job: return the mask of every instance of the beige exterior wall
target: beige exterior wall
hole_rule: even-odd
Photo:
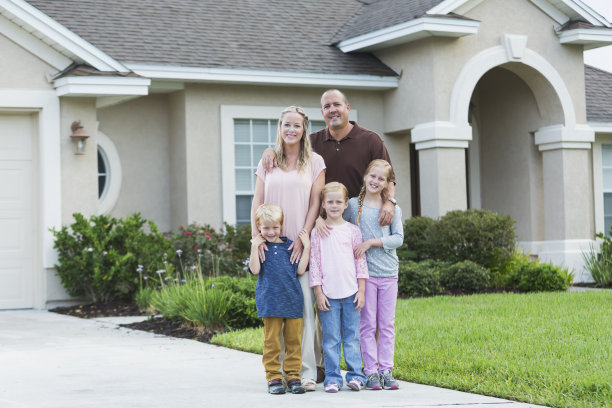
[[[488,72],[479,82],[472,100],[474,108],[473,119],[477,123],[480,152],[469,152],[480,156],[481,192],[482,207],[512,216],[516,221],[516,231],[520,240],[544,240],[542,188],[541,155],[535,144],[532,132],[542,126],[534,96],[523,80],[501,67]]]
[[[477,34],[454,39],[446,38],[430,38],[376,52],[377,57],[401,75],[399,89],[385,93],[385,132],[403,132],[420,123],[449,120],[451,93],[461,70],[470,59],[483,50],[503,44],[503,34],[526,35],[528,39],[526,46],[546,59],[557,70],[570,92],[576,113],[577,123],[586,123],[584,88],[584,77],[575,73],[583,71],[582,46],[561,45],[553,29],[559,25],[529,1],[521,0],[486,0],[464,15],[481,22]]]
[[[97,168],[97,119],[94,98],[78,98],[62,97],[61,101],[60,124],[62,168],[62,224],[69,224],[74,222],[72,214],[78,212],[88,216],[97,214],[98,197]],[[71,137],[71,124],[78,119],[90,137],[86,140],[86,150],[84,155],[74,155],[75,148]]]
[[[122,175],[121,190],[116,204],[109,214],[115,217],[127,217],[139,211],[143,218],[154,220],[161,232],[170,229],[169,152],[169,113],[168,95],[158,94],[132,100],[122,104],[98,110],[99,130],[111,139],[117,150],[121,161]]]
[[[41,89],[52,89],[52,87],[45,77],[45,72],[50,74],[58,72],[53,68],[40,59],[2,35],[0,35],[0,88]]]

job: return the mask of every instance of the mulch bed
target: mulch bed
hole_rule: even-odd
[[[139,322],[128,324],[121,324],[120,326],[136,330],[140,330],[162,335],[173,337],[190,339],[208,343],[213,336],[220,332],[212,330],[202,330],[196,327],[179,322],[171,321],[161,317],[151,317],[146,320]],[[50,310],[51,312],[84,318],[114,317],[135,316],[147,316],[147,312],[142,312],[135,304],[123,302],[113,302],[111,303],[96,303],[81,305],[62,307],[58,307]]]

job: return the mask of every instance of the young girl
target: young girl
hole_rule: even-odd
[[[361,312],[360,338],[364,363],[364,372],[367,377],[366,388],[371,390],[390,389],[399,389],[398,385],[392,374],[394,362],[394,345],[395,335],[394,324],[398,285],[398,268],[399,264],[395,249],[403,244],[403,227],[400,207],[396,205],[393,221],[389,226],[381,227],[378,222],[380,208],[387,199],[387,188],[392,176],[392,168],[386,160],[374,160],[367,167],[364,178],[364,183],[358,196],[350,200],[344,218],[360,227],[364,241],[355,251],[356,258],[367,254],[367,262],[369,274],[365,292],[365,305]],[[376,336],[378,328],[378,345]]]
[[[356,259],[354,253],[362,242],[361,233],[356,226],[346,222],[342,216],[348,204],[348,190],[340,183],[334,182],[326,184],[321,193],[321,205],[325,212],[327,225],[332,227],[329,237],[324,238],[314,229],[311,235],[310,285],[314,290],[319,311],[323,334],[322,342],[325,368],[325,377],[324,384],[326,392],[338,392],[343,384],[340,368],[341,342],[345,360],[348,370],[346,377],[348,387],[358,392],[365,385],[365,377],[363,373],[359,339],[360,310],[364,305],[365,280],[369,277],[364,253]]]

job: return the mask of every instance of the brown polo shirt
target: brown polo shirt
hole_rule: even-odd
[[[349,134],[339,141],[334,140],[327,128],[311,134],[310,139],[314,151],[323,157],[326,166],[325,181],[327,183],[334,181],[340,182],[346,186],[350,197],[357,197],[362,186],[364,173],[369,163],[375,159],[383,159],[391,163],[390,157],[382,139],[377,133],[361,127],[351,120],[353,127]]]

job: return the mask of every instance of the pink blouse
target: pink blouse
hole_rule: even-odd
[[[304,226],[310,203],[310,195],[313,184],[318,176],[326,167],[322,157],[313,151],[309,168],[302,172],[295,171],[284,171],[277,167],[273,168],[270,172],[266,172],[260,160],[257,169],[256,174],[264,184],[264,198],[263,203],[279,205],[283,211],[284,217],[282,235],[294,241],[298,239],[298,235]]]
[[[369,278],[365,253],[357,259],[354,258],[354,251],[362,242],[362,237],[359,227],[347,222],[341,225],[333,226],[329,237],[322,238],[314,228],[311,234],[311,245],[309,283],[310,287],[321,286],[324,294],[330,299],[342,299],[355,294],[358,290],[357,278]]]

